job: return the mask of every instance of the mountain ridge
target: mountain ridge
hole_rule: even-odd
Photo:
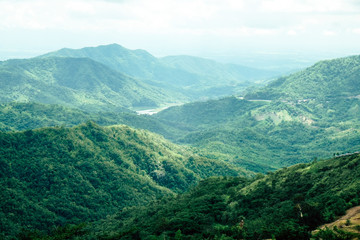
[[[244,90],[245,87],[251,85],[254,79],[261,80],[267,79],[277,74],[268,71],[243,67],[235,65],[226,65],[210,60],[197,57],[187,57],[191,62],[182,61],[182,67],[178,67],[166,60],[170,58],[157,58],[144,50],[129,50],[117,44],[110,45],[103,45],[96,47],[90,47],[79,49],[62,49],[58,51],[48,53],[39,57],[57,56],[76,57],[87,57],[100,62],[118,71],[133,77],[141,79],[151,85],[161,87],[166,91],[176,91],[191,100],[228,95]],[[195,71],[189,71],[189,66],[203,66],[208,62],[212,62],[212,68],[203,69],[199,68]],[[217,69],[211,71],[217,76],[207,73],[213,68]],[[236,90],[233,86],[237,86]]]
[[[336,97],[355,97],[360,95],[359,79],[360,73],[360,55],[355,55],[347,57],[321,61],[318,62],[306,69],[295,73],[288,76],[282,77],[270,83],[266,86],[245,95],[245,99],[266,99],[270,100],[274,99],[289,100],[307,100],[312,99],[325,100],[332,99]]]
[[[1,62],[0,66],[1,82],[2,87],[0,96],[2,102],[17,101],[36,101],[46,103],[59,103],[92,111],[96,110],[104,110],[108,109],[125,111],[129,108],[140,106],[155,106],[167,100],[171,101],[172,97],[161,92],[159,88],[153,87],[113,70],[102,64],[88,58],[76,58],[53,57],[49,58],[38,58],[19,60],[10,60]]]

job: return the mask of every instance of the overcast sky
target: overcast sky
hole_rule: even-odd
[[[4,59],[16,53],[35,55],[59,49],[64,47],[77,48],[115,43],[131,49],[144,49],[157,56],[184,54],[204,56],[228,55],[247,52],[284,53],[293,52],[313,53],[360,54],[360,0],[354,0],[118,0],[0,0],[0,51]]]

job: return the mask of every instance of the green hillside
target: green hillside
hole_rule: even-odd
[[[86,58],[32,58],[34,59],[16,60],[9,60],[4,62],[0,62],[0,83],[2,87],[0,90],[0,102],[7,102],[13,101],[22,102],[26,102],[30,101],[44,103],[57,104],[61,104],[66,106],[75,107],[91,111],[103,111],[107,110],[118,111],[126,111],[125,108],[142,107],[154,107],[165,102],[171,102],[173,98],[161,92],[158,88],[150,86],[140,81],[133,79],[109,68],[102,64]]]
[[[33,129],[48,126],[73,126],[91,120],[101,125],[125,124],[136,128],[145,129],[161,134],[168,139],[177,143],[195,146],[201,155],[227,162],[233,165],[253,171],[265,173],[280,167],[308,161],[315,158],[323,158],[330,157],[337,153],[356,151],[360,145],[360,125],[359,121],[360,111],[360,104],[359,99],[344,99],[340,101],[330,101],[319,105],[317,101],[304,102],[297,104],[278,102],[248,101],[231,97],[217,100],[187,104],[182,106],[170,108],[152,116],[138,115],[131,113],[89,113],[75,109],[66,108],[58,105],[48,105],[32,103],[18,103],[0,104],[0,131]]]
[[[274,72],[234,65],[225,65],[209,60],[200,58],[184,56],[157,58],[143,50],[129,50],[117,44],[112,44],[95,47],[88,47],[80,49],[64,49],[46,54],[40,57],[56,56],[65,57],[83,57],[90,58],[106,65],[113,69],[139,79],[151,85],[160,87],[166,92],[170,92],[175,97],[181,98],[182,101],[184,97],[188,100],[186,101],[204,98],[211,98],[233,94],[243,90],[248,86],[252,85],[255,80],[262,82],[276,75]]]
[[[304,70],[285,77],[282,77],[271,83],[267,86],[250,93],[244,97],[247,99],[274,99],[293,100],[304,100],[306,101],[310,99],[325,100],[339,98],[347,98],[358,97],[360,94],[360,55],[331,60],[321,61],[310,67]]]
[[[156,57],[144,50],[129,50],[117,44],[112,44],[110,45],[104,45],[96,47],[88,47],[80,49],[70,49],[66,48],[40,56],[41,58],[50,56],[54,57],[72,57],[89,58],[106,65],[122,73],[138,78],[146,80],[157,80],[161,82],[167,74],[172,75],[174,79],[169,78],[167,81],[175,81],[177,77],[181,77],[181,73],[184,74],[183,78],[188,78],[188,81],[195,77],[188,73],[163,66]],[[181,81],[180,80],[177,84],[187,84]]]
[[[308,164],[300,164],[274,172],[265,176],[259,176],[254,179],[227,177],[213,177],[202,181],[189,192],[162,200],[151,203],[147,206],[135,208],[120,212],[111,218],[100,223],[83,237],[89,236],[107,239],[212,239],[309,239],[312,230],[324,223],[332,221],[338,216],[343,215],[347,209],[360,204],[360,154],[354,154]],[[360,235],[343,232],[339,229],[337,233],[329,230],[320,234],[321,239],[354,239]]]
[[[247,94],[244,99],[232,97],[212,101],[191,103],[167,109],[154,116],[162,122],[180,129],[175,135],[166,136],[176,142],[188,144],[204,149],[204,155],[215,156],[221,159],[227,159],[232,163],[256,171],[265,172],[271,169],[308,161],[315,158],[329,158],[335,153],[356,151],[360,145],[360,92],[359,83],[360,75],[359,66],[360,56],[349,57],[326,61],[322,61],[307,69],[278,79],[264,87]]]
[[[331,157],[334,153],[349,152],[354,151],[360,147],[360,100],[356,98],[346,99],[338,99],[321,103],[315,100],[297,103],[276,101],[250,101],[231,97],[222,99],[188,104],[167,109],[154,116],[160,121],[179,130],[175,135],[165,136],[178,143],[189,144],[204,150],[203,154],[209,156],[215,156],[221,159],[227,159],[233,164],[255,171],[265,172],[271,169],[308,161],[315,158],[324,158]]]
[[[122,124],[142,129],[146,129],[167,136],[171,135],[178,130],[155,119],[147,115],[138,115],[132,112],[88,112],[77,109],[62,106],[62,105],[47,104],[33,103],[34,102],[24,103],[13,102],[9,103],[4,103],[0,104],[0,132],[29,130],[43,127],[66,126],[74,126],[88,121],[92,121],[103,126]]]
[[[193,153],[191,149],[175,145],[158,136],[147,131],[133,129],[125,126],[100,127],[91,122],[84,124],[71,128],[58,127],[37,129],[20,132],[0,133],[0,204],[1,238],[14,236],[23,228],[46,230],[53,226],[75,223],[88,222],[101,219],[116,212],[125,207],[144,204],[152,200],[184,191],[195,184],[201,179],[211,176],[236,175],[248,174],[225,163],[202,157]]]

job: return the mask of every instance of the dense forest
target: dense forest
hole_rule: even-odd
[[[162,103],[175,101],[174,98],[156,86],[152,86],[142,81],[135,79],[88,58],[72,58],[51,57],[47,58],[17,59],[0,62],[0,83],[2,87],[0,90],[0,102],[11,102],[11,101],[24,102],[32,101],[51,104],[61,104],[70,107],[74,107],[89,111],[129,111],[128,108],[141,107],[155,107]],[[177,96],[173,92],[172,96]]]
[[[346,223],[347,228],[338,227],[315,230],[322,224],[337,220],[347,209],[360,205],[360,85],[359,56],[323,61],[301,71],[270,81],[268,85],[255,85],[255,80],[263,84],[276,73],[187,56],[155,57],[143,50],[130,50],[114,44],[94,48],[64,49],[35,58],[0,62],[0,136],[0,239],[229,239],[360,239],[358,222]],[[166,108],[154,115],[140,115],[135,110],[155,109]],[[244,96],[238,95],[251,85]]]
[[[197,186],[192,188],[186,193],[164,197],[144,206],[123,209],[106,219],[90,224],[75,225],[54,231],[47,235],[40,232],[24,232],[24,236],[31,236],[35,239],[60,239],[57,237],[66,236],[70,239],[214,239],[307,239],[311,237],[315,239],[354,239],[360,236],[359,225],[354,226],[354,232],[346,232],[339,229],[325,229],[312,233],[320,224],[334,220],[338,216],[344,214],[346,209],[360,204],[360,154],[351,154],[346,156],[304,164],[300,164],[273,172],[267,175],[258,175],[252,179],[240,177],[212,177],[201,181]]]
[[[224,99],[193,103],[167,109],[153,116],[139,115],[132,113],[95,112],[89,113],[75,109],[66,108],[58,105],[47,105],[32,103],[12,103],[0,105],[0,130],[6,131],[13,130],[23,130],[49,126],[73,126],[89,120],[101,125],[125,124],[137,128],[145,129],[162,135],[169,140],[181,144],[185,144],[197,147],[198,154],[220,160],[252,171],[265,173],[270,170],[302,162],[308,162],[315,158],[328,158],[337,153],[358,151],[360,144],[360,100],[356,98],[322,102],[313,100],[294,104],[277,101],[268,102],[243,100],[234,97],[222,98]]]
[[[360,95],[360,87],[358,83],[358,77],[360,73],[360,56],[352,56],[350,57],[340,58],[331,60],[321,61],[308,68],[290,75],[279,78],[276,80],[271,82],[265,87],[261,88],[246,95],[245,98],[250,99],[270,99],[297,100],[307,100],[312,99],[325,100],[341,98],[355,97]]]
[[[188,149],[174,145],[161,137],[146,131],[135,130],[126,126],[101,127],[90,122],[72,128],[56,127],[9,133],[0,133],[0,165],[1,195],[0,212],[1,230],[2,236],[12,236],[25,226],[44,230],[53,225],[63,225],[67,223],[78,223],[102,219],[127,206],[143,204],[159,197],[170,196],[186,190],[197,183],[201,179],[211,176],[233,175],[233,176],[249,174],[228,164],[199,156]]]

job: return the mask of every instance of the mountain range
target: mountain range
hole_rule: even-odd
[[[143,50],[129,50],[116,44],[91,48],[64,49],[35,58],[0,61],[0,222],[0,238],[9,239],[198,239],[310,239],[313,229],[326,222],[333,221],[347,209],[360,204],[359,175],[360,121],[359,56],[322,61],[304,70],[269,81],[275,73],[188,56],[172,56],[157,58]],[[357,236],[338,229],[326,229],[311,237],[319,240],[331,235],[335,239],[352,239]],[[164,107],[176,104],[153,115],[138,115],[134,110]],[[239,94],[249,85],[243,96]]]
[[[62,104],[66,106],[74,107],[90,111],[128,111],[127,109],[139,106],[144,107],[155,107],[160,102],[173,98],[163,93],[160,89],[153,87],[135,79],[131,78],[104,65],[87,58],[54,58],[39,58],[19,60],[10,60],[0,63],[1,102],[9,102],[13,101],[22,102],[37,102],[51,104]]]
[[[244,90],[248,86],[255,84],[255,81],[262,82],[275,75],[275,73],[263,70],[248,68],[242,66],[221,64],[211,60],[186,56],[158,58],[143,50],[130,50],[116,44],[80,49],[63,49],[40,56],[36,58],[17,60],[11,60],[0,62],[0,102],[7,102],[15,101],[20,102],[36,102],[50,104],[59,104],[88,111],[122,111],[155,108],[197,100],[222,96],[237,93]]]
[[[41,58],[50,56],[63,57],[84,57],[92,59],[105,65],[115,70],[141,80],[151,85],[160,87],[165,91],[180,93],[190,101],[229,95],[241,92],[247,87],[253,85],[253,81],[263,82],[279,74],[278,73],[266,70],[251,68],[233,64],[222,64],[211,60],[190,56],[170,56],[161,58],[157,58],[144,50],[130,50],[116,44],[102,46],[82,48],[83,49],[63,49],[40,56]]]

